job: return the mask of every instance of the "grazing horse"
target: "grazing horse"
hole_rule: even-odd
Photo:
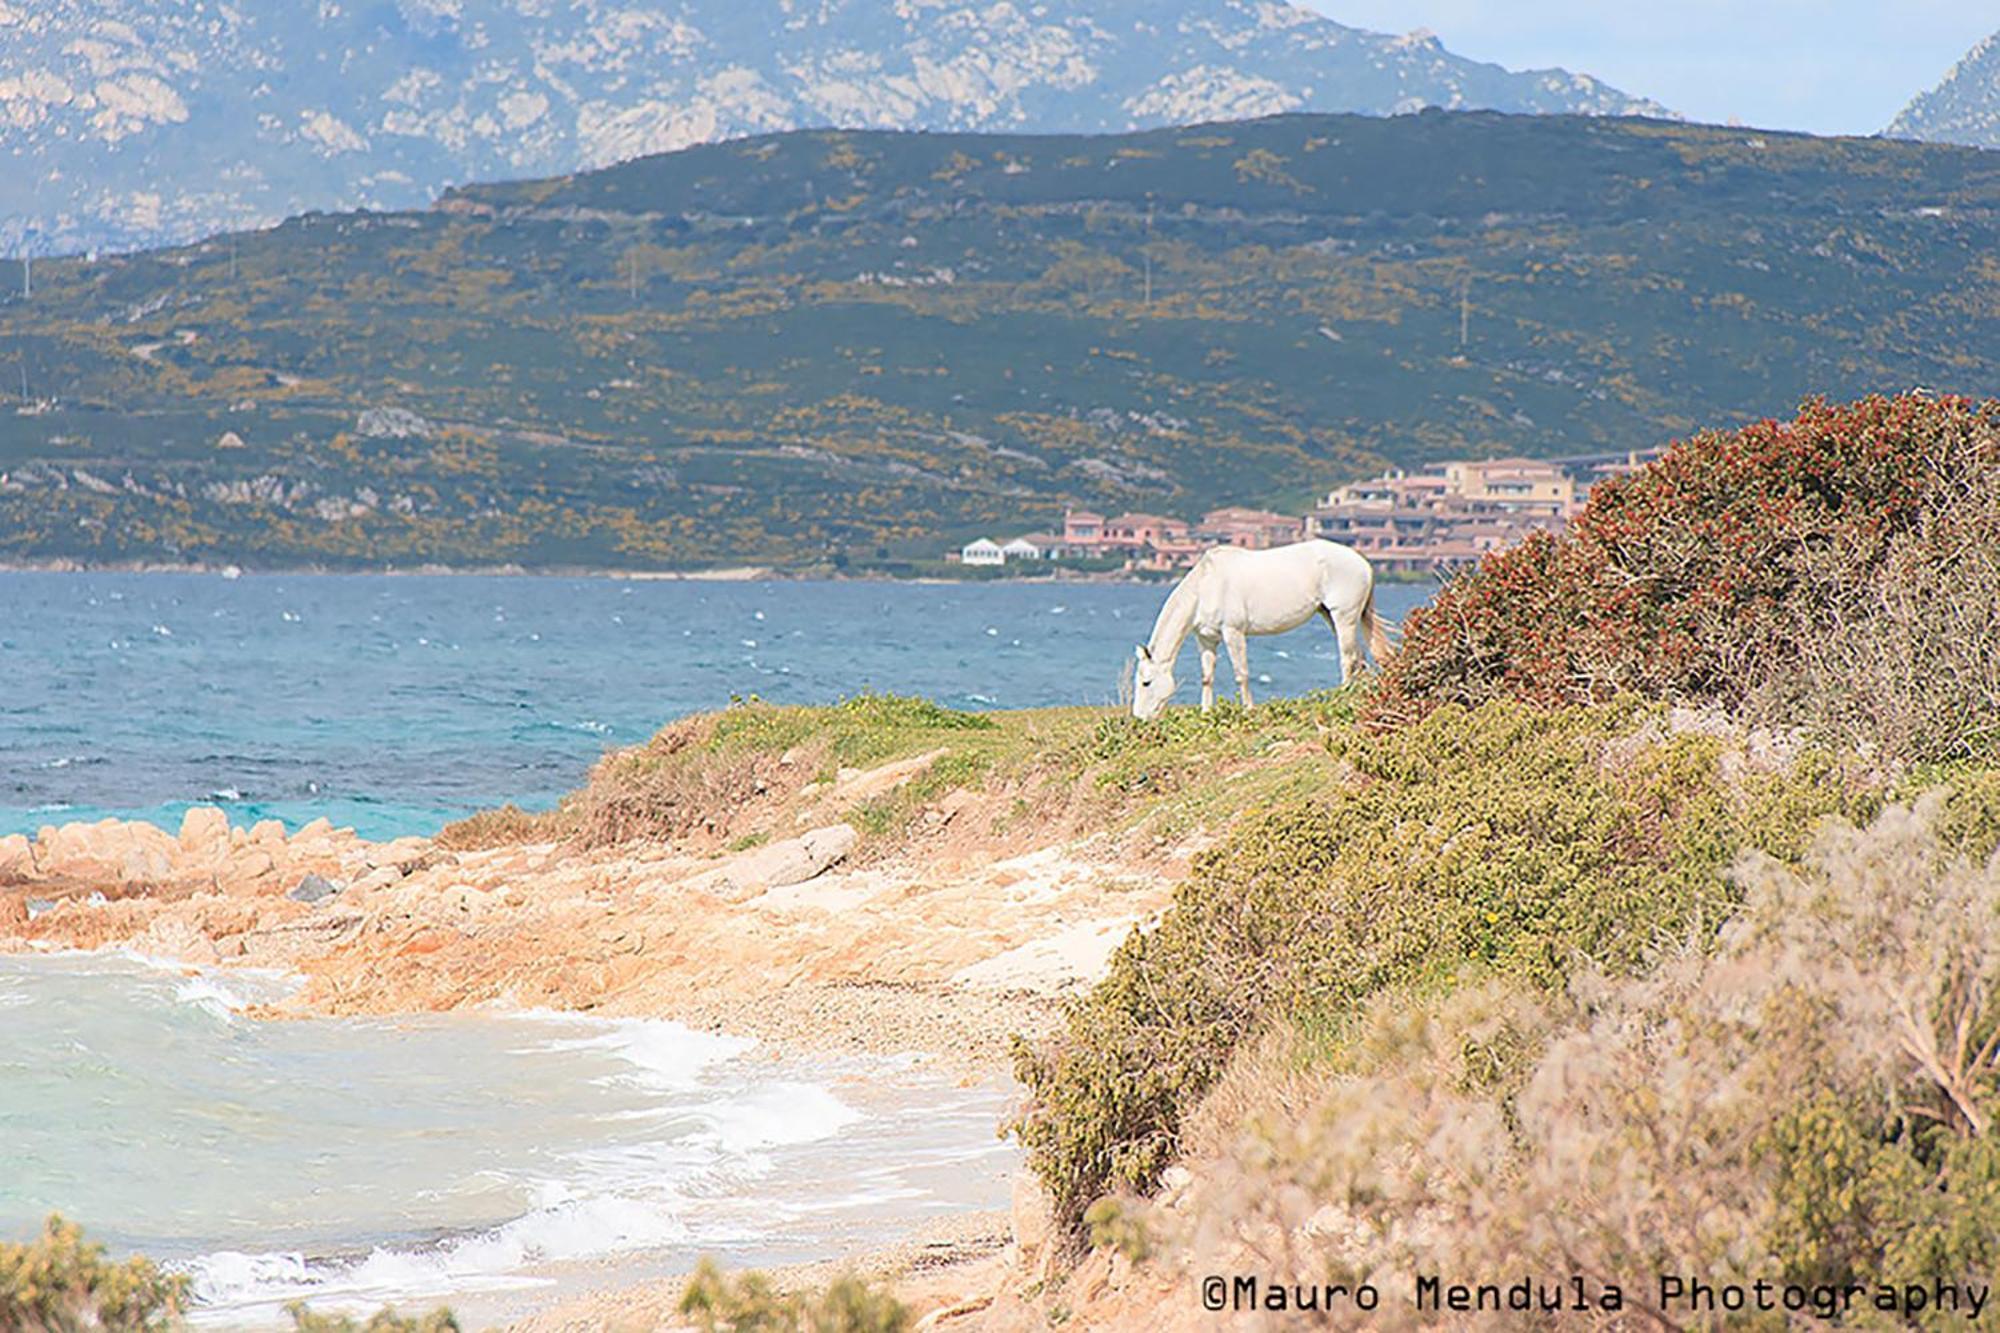
[[[1143,720],[1158,715],[1175,689],[1174,663],[1190,631],[1196,636],[1202,658],[1202,712],[1213,707],[1216,646],[1226,643],[1244,706],[1251,706],[1246,636],[1285,633],[1319,614],[1335,632],[1340,648],[1343,684],[1353,679],[1363,666],[1362,635],[1379,665],[1392,651],[1374,605],[1374,575],[1368,560],[1351,548],[1325,540],[1312,540],[1256,552],[1225,546],[1206,551],[1170,595],[1159,614],[1148,643],[1138,647],[1132,715]]]

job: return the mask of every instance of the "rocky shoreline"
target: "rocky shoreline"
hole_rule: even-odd
[[[886,855],[868,855],[841,814],[910,780],[923,766],[907,762],[840,774],[798,835],[733,852],[702,854],[647,841],[587,850],[537,842],[456,851],[424,838],[372,843],[320,819],[289,834],[275,821],[233,828],[220,808],[196,807],[173,833],[145,823],[105,820],[0,837],[0,953],[117,947],[194,966],[281,968],[302,979],[294,994],[254,1016],[382,1015],[482,1007],[673,1019],[699,1029],[751,1036],[789,1054],[906,1053],[968,1081],[1006,1073],[1010,1038],[1050,1031],[1064,994],[1095,979],[1132,925],[1165,905],[1174,867],[1135,865],[1107,845],[996,846],[981,834],[991,818],[971,793],[954,791],[918,817],[936,836]],[[665,1318],[679,1287],[655,1282],[645,1290],[612,1289],[531,1326],[588,1327],[599,1316]],[[961,1259],[983,1274],[1000,1264],[990,1222],[977,1242],[927,1264],[905,1295],[963,1305],[969,1278],[939,1276]],[[838,1259],[894,1278],[899,1250],[862,1247]],[[1010,1228],[1034,1228],[1031,1190]]]
[[[119,947],[192,965],[278,966],[300,974],[305,983],[277,1014],[394,1014],[492,1005],[673,1019],[808,1051],[918,1052],[971,1074],[1002,1071],[1009,1036],[1045,1030],[1060,994],[1093,978],[1132,923],[1164,902],[1167,881],[1135,882],[1133,867],[1049,850],[991,861],[964,854],[846,865],[854,830],[834,821],[792,838],[727,855],[694,855],[647,842],[580,853],[543,843],[454,852],[419,837],[374,844],[318,819],[288,836],[277,821],[232,828],[219,808],[195,807],[175,835],[143,822],[74,823],[0,838],[0,950]],[[849,785],[859,796],[883,785],[859,774]]]

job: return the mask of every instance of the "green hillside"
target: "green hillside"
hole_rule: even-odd
[[[1309,116],[1101,138],[809,132],[705,147],[566,179],[461,189],[425,214],[309,215],[272,230],[141,256],[37,262],[28,299],[13,264],[0,266],[0,387],[26,399],[0,416],[0,559],[199,559],[264,565],[446,562],[639,567],[839,560],[853,567],[934,554],[947,540],[1046,525],[1070,502],[1187,512],[1234,501],[1288,505],[1383,464],[1512,452],[1554,456],[1649,446],[1691,428],[1788,412],[1807,393],[1844,397],[1917,385],[1982,395],[2000,391],[2000,155],[1924,144],[1826,139],[1649,121],[1430,114],[1397,118]]]

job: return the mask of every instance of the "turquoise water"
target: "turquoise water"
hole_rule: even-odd
[[[705,1252],[750,1265],[786,1262],[935,1213],[1006,1206],[1015,1152],[994,1135],[1010,1099],[1000,1086],[961,1088],[892,1059],[809,1063],[768,1059],[748,1041],[690,1031],[673,1023],[532,1015],[459,1014],[388,1020],[248,1021],[236,1010],[284,991],[281,977],[196,972],[111,954],[0,959],[0,1239],[25,1238],[51,1210],[79,1220],[119,1252],[140,1251],[194,1276],[203,1322],[282,1326],[281,1302],[306,1297],[319,1309],[359,1309],[540,1285],[540,1265],[647,1253],[675,1272]]]
[[[490,577],[75,574],[0,573],[0,834],[113,813],[174,825],[190,803],[223,804],[237,823],[275,816],[294,826],[323,814],[372,838],[431,832],[449,819],[506,801],[544,806],[572,788],[606,746],[639,742],[671,718],[752,693],[776,702],[830,702],[866,689],[924,695],[961,709],[1115,702],[1121,668],[1157,613],[1164,587],[1092,584],[717,583]],[[1251,642],[1252,672],[1266,694],[1298,694],[1338,681],[1333,637],[1316,621],[1288,636]],[[1383,585],[1383,610],[1396,619],[1428,595],[1428,587]],[[1189,647],[1180,701],[1190,701],[1198,676]]]

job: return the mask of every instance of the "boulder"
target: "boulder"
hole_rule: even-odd
[[[189,809],[183,817],[178,837],[181,850],[191,856],[211,859],[219,856],[228,849],[230,841],[230,826],[226,813],[216,806],[196,806]]]
[[[38,864],[43,874],[91,883],[102,884],[159,882],[172,876],[180,848],[174,839],[151,824],[105,819],[92,824],[74,823],[44,830]]]
[[[261,847],[249,847],[235,852],[222,867],[218,875],[220,886],[225,892],[234,895],[255,895],[271,891],[276,887],[268,882],[277,869],[275,858],[269,851]]]
[[[294,844],[320,843],[330,841],[334,833],[334,827],[329,819],[319,816],[299,829],[292,839]]]
[[[725,865],[685,881],[683,886],[732,901],[743,901],[774,888],[780,888],[809,881],[846,856],[859,839],[854,827],[843,823],[815,829],[799,837],[774,843],[743,853]]]
[[[163,883],[173,876],[175,865],[174,859],[160,847],[141,843],[128,848],[122,860],[119,875],[121,882],[134,885]]]
[[[424,838],[406,837],[369,848],[364,857],[364,863],[372,869],[393,868],[403,874],[408,874],[425,862],[431,850],[431,844]]]
[[[341,892],[341,886],[323,876],[316,874],[307,874],[301,880],[287,895],[292,900],[307,903],[316,903]]]
[[[273,818],[257,822],[249,832],[249,843],[254,846],[261,846],[267,848],[281,847],[287,841],[283,823]]]
[[[35,865],[32,843],[22,834],[11,834],[0,838],[0,883],[26,880],[35,873]]]
[[[405,878],[401,870],[394,866],[383,866],[371,870],[353,883],[352,889],[359,894],[365,894],[396,885]]]

